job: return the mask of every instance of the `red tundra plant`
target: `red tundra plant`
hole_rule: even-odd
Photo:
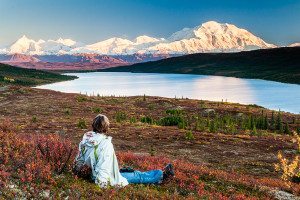
[[[71,164],[74,157],[73,148],[70,142],[56,135],[43,135],[39,137],[0,131],[0,184],[5,185],[9,179],[19,180],[20,183],[28,188],[37,187],[43,187],[50,184],[55,184],[54,175],[70,169]]]
[[[7,132],[14,132],[16,127],[14,126],[12,122],[8,119],[3,119],[1,120],[0,118],[0,131]]]
[[[126,153],[120,152],[118,153],[119,165],[129,165],[139,170],[163,169],[166,163],[170,163],[174,164],[176,177],[174,179],[160,186],[169,191],[173,191],[180,194],[185,196],[191,194],[196,197],[209,197],[209,199],[256,199],[243,194],[241,194],[237,191],[229,192],[231,191],[220,191],[214,188],[206,189],[206,184],[204,180],[202,182],[201,178],[203,176],[212,178],[216,181],[233,183],[237,183],[242,185],[249,186],[250,189],[256,186],[255,184],[247,182],[247,177],[244,179],[239,177],[244,177],[241,175],[232,174],[228,173],[222,174],[222,171],[209,169],[205,167],[198,166],[194,164],[181,160],[171,160],[165,157],[160,156],[154,157],[152,156],[138,155],[128,152]],[[263,198],[268,199],[268,196]]]
[[[23,191],[27,191],[32,194],[47,188],[56,192],[58,180],[60,183],[60,187],[76,189],[82,193],[93,193],[97,196],[99,194],[113,198],[135,198],[142,197],[150,191],[155,195],[161,196],[161,194],[165,195],[166,199],[171,198],[185,197],[189,199],[205,198],[210,199],[254,199],[251,192],[256,193],[255,188],[262,186],[277,187],[285,190],[289,190],[280,179],[260,178],[224,171],[211,169],[204,166],[199,166],[183,160],[173,160],[160,156],[137,155],[129,152],[119,152],[117,156],[119,160],[120,166],[125,165],[130,166],[138,170],[163,169],[168,162],[174,165],[176,174],[175,178],[159,186],[141,187],[130,185],[119,190],[112,188],[104,190],[96,189],[96,185],[94,186],[87,185],[88,183],[71,175],[71,165],[73,161],[77,150],[75,146],[67,139],[55,134],[40,135],[22,134],[11,133],[10,131],[4,132],[0,130],[0,189],[6,186],[12,182],[19,185]],[[64,180],[64,176],[56,176],[63,173],[71,178]],[[299,186],[294,185],[294,191],[299,192]],[[218,184],[227,186],[231,187],[218,187]],[[70,198],[76,193],[69,193]],[[264,200],[269,198],[264,196]],[[236,187],[231,188],[232,184]]]
[[[64,170],[68,170],[71,168],[71,164],[74,158],[75,151],[70,141],[66,139],[54,134],[49,134],[51,135],[45,135],[39,136],[36,142],[37,146],[36,146],[39,151],[40,155],[45,162],[46,160],[49,165],[50,165],[51,169],[52,170],[58,174],[61,174]]]

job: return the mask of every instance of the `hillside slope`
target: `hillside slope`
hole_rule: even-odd
[[[72,93],[64,93],[25,87],[9,87],[5,93],[0,91],[0,199],[177,199],[216,199],[229,200],[279,199],[267,194],[270,189],[282,195],[286,191],[295,195],[300,195],[300,183],[288,183],[279,178],[282,174],[274,170],[274,164],[278,163],[277,155],[278,151],[286,152],[289,158],[297,156],[297,145],[291,141],[295,138],[290,135],[283,135],[276,127],[280,128],[279,122],[287,122],[290,131],[297,131],[300,126],[299,115],[288,113],[271,111],[258,106],[196,100],[140,96],[133,97],[93,96],[88,96]],[[77,153],[78,144],[81,140],[84,133],[90,130],[93,118],[99,113],[103,113],[109,118],[111,130],[107,133],[112,139],[117,154],[119,166],[129,166],[141,171],[155,169],[161,169],[168,163],[173,163],[176,175],[174,179],[159,185],[130,185],[124,188],[109,187],[104,190],[87,180],[75,176],[71,173],[73,161]],[[207,109],[214,110],[215,114],[205,115]],[[281,119],[272,125],[272,116]],[[266,120],[270,126],[262,126],[262,119]]]
[[[295,47],[293,48],[284,48],[268,49],[234,53],[202,53],[170,58],[162,60],[151,62],[135,64],[130,66],[124,66],[102,70],[102,71],[148,73],[170,73],[191,74],[214,75],[227,76],[243,78],[249,78],[262,79],[283,82],[300,84],[300,61],[299,57],[300,53],[300,47]]]
[[[33,69],[25,69],[12,66],[0,63],[0,86],[9,84],[10,85],[16,85],[33,86],[43,84],[51,83],[60,81],[71,80],[77,78],[74,76],[69,76],[52,73]]]

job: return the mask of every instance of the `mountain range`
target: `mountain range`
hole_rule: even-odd
[[[56,40],[41,40],[36,41],[25,36],[25,35],[9,46],[1,50],[0,53],[11,54],[42,55],[82,54],[80,53],[92,53],[104,55],[121,55],[144,54],[187,54],[205,52],[230,52],[277,47],[274,45],[266,42],[245,29],[239,28],[234,25],[225,23],[223,24],[213,21],[209,21],[193,28],[185,28],[172,34],[167,39],[161,38],[156,38],[144,35],[136,37],[133,41],[127,39],[115,37],[102,41],[86,45],[80,42],[77,42],[71,39],[64,39],[60,38]]]
[[[59,70],[63,69],[72,70],[77,69],[82,70],[98,69],[143,62],[151,61],[188,54],[201,53],[224,53],[246,51],[260,49],[276,48],[276,45],[268,43],[246,30],[231,24],[225,23],[220,23],[213,21],[209,21],[193,28],[185,28],[172,34],[166,38],[157,38],[144,35],[139,36],[132,40],[116,37],[90,44],[86,44],[69,39],[60,38],[56,40],[33,40],[24,35],[12,44],[4,48],[0,49],[0,62],[11,63],[17,66],[32,68]],[[299,42],[291,46],[300,46]]]

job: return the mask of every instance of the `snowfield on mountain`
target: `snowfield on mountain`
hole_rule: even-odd
[[[300,45],[300,43],[294,43],[290,45],[288,46],[290,47],[299,47]]]

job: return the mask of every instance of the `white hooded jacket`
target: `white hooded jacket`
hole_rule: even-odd
[[[84,134],[83,138],[79,145],[79,153],[75,161],[83,163],[88,166],[92,169],[92,177],[96,184],[97,184],[101,187],[114,186],[124,186],[128,185],[128,181],[120,174],[119,169],[117,158],[114,149],[113,145],[111,141],[112,137],[90,131]]]

